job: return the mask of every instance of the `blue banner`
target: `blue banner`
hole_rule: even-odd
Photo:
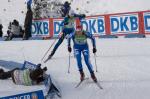
[[[37,65],[28,61],[24,61],[24,63],[22,69],[28,68],[27,69],[35,70],[37,67]]]
[[[44,99],[44,95],[42,90],[38,90],[40,91],[35,91],[27,93],[20,94],[11,96],[3,97],[0,98],[1,99]]]
[[[135,14],[126,14],[124,15],[118,15],[110,16],[110,19],[111,33],[114,34],[118,33],[116,34],[121,33],[133,33],[131,32],[135,33],[138,33],[139,31],[139,25],[138,18],[138,14],[133,15]]]
[[[130,34],[139,34],[144,33],[142,34],[148,33],[149,35],[150,31],[150,11],[141,11],[137,12],[133,12],[113,14],[99,15],[93,16],[89,16],[82,20],[81,21],[82,26],[83,24],[83,29],[90,32],[90,33],[96,35],[94,36],[107,35],[116,35],[120,36]],[[62,28],[60,25],[63,19],[64,18],[51,18],[50,20],[46,19],[44,19],[34,20],[33,24],[32,25],[32,36],[53,37],[57,37],[61,35],[62,33]],[[76,21],[75,22],[75,26],[81,24]]]
[[[105,21],[103,16],[98,16],[100,17],[92,17],[85,19],[87,20],[82,20],[81,24],[83,25],[84,30],[88,31],[93,34],[104,35],[105,33]]]
[[[62,30],[62,26],[60,26],[60,25],[63,20],[64,19],[59,19],[55,20],[54,18],[53,26],[54,28],[53,29],[53,33],[54,33],[53,37],[58,37],[59,36],[59,32],[60,34]]]
[[[45,19],[41,20],[34,20],[32,23],[32,36],[40,36],[44,37],[45,36],[49,36],[49,20],[47,19],[43,20]]]
[[[84,30],[86,30],[93,34],[104,35],[105,33],[105,24],[104,17],[102,16],[98,16],[100,17],[95,17],[87,18],[86,20],[82,20],[81,24],[83,25]],[[56,37],[60,34],[58,33],[61,33],[61,26],[60,25],[62,21],[62,19],[54,19],[54,24],[53,22],[54,30],[54,37]]]
[[[144,13],[144,22],[145,30],[146,32],[150,32],[150,13]]]

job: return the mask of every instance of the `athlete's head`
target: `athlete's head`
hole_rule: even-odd
[[[83,29],[82,25],[78,25],[80,26],[76,26],[76,34],[78,35],[82,35],[82,31]]]
[[[80,26],[76,26],[76,31],[82,31],[83,27],[82,29],[82,25],[78,25]]]

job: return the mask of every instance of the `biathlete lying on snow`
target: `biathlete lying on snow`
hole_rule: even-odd
[[[4,71],[1,67],[0,70],[0,79],[4,80],[5,79],[12,78],[12,80],[15,84],[20,85],[24,85],[29,86],[39,84],[45,80],[45,79],[44,75],[47,70],[47,67],[41,68],[41,64],[38,64],[36,69],[33,70],[29,69],[22,69],[24,70],[17,68],[14,69],[9,71]]]

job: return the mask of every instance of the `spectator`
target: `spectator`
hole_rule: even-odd
[[[3,26],[4,25],[0,24],[0,37],[4,36],[3,35],[3,30],[2,32]]]
[[[62,17],[64,17],[69,14],[70,9],[71,9],[70,5],[71,3],[70,4],[67,0],[63,5],[61,9],[62,13]]]
[[[23,35],[22,31],[23,33],[23,31],[20,25],[19,24],[19,23],[15,18],[12,23],[10,21],[8,28],[7,34],[8,34],[7,38],[5,39],[6,41],[11,40],[15,37],[22,37]]]
[[[27,6],[30,6],[31,8],[32,0],[27,0]]]
[[[33,17],[33,13],[31,9],[31,8],[32,7],[27,5],[27,13],[26,14],[24,26],[25,30],[23,37],[23,40],[28,40],[29,38],[30,37],[31,37],[32,21]]]

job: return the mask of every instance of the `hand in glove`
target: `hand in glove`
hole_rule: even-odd
[[[93,48],[93,53],[96,53],[97,51],[97,49],[95,48]]]
[[[68,47],[68,52],[70,52],[71,54],[72,49],[69,45]]]

